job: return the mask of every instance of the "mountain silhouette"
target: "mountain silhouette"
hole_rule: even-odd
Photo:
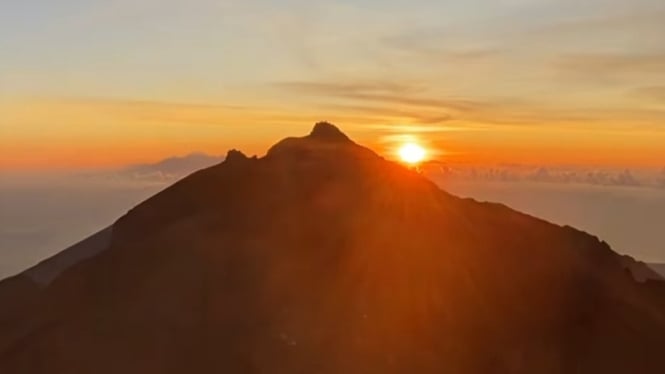
[[[232,150],[222,163],[194,173],[130,210],[109,228],[32,269],[0,283],[0,373],[554,373],[665,373],[665,281],[634,278],[624,259],[598,238],[572,228],[558,226],[500,205],[459,198],[445,192],[415,171],[384,159],[352,141],[331,123],[318,123],[307,137],[283,139],[259,159]]]

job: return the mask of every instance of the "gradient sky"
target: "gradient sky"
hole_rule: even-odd
[[[148,161],[193,151],[222,154],[230,147],[259,154],[281,137],[306,133],[315,120],[332,120],[355,139],[389,155],[396,142],[412,135],[429,146],[437,158],[460,161],[603,165],[662,168],[665,163],[665,5],[662,0],[495,0],[436,1],[360,0],[354,1],[254,0],[6,0],[0,4],[0,170],[113,166]]]

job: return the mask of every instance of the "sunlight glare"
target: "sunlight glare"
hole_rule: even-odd
[[[425,158],[426,152],[424,148],[418,144],[414,143],[406,143],[400,147],[398,152],[401,159],[403,161],[410,164],[416,164],[420,162]]]

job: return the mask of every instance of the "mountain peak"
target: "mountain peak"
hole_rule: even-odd
[[[230,150],[229,150],[225,159],[228,162],[234,162],[240,160],[247,160],[248,158],[244,153],[238,150],[234,149]]]
[[[309,136],[311,138],[328,141],[333,141],[337,142],[344,141],[351,141],[346,134],[345,134],[334,125],[326,121],[322,121],[315,124]]]

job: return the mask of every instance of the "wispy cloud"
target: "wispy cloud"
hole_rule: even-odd
[[[510,51],[504,44],[465,38],[460,35],[456,35],[459,31],[444,27],[432,27],[412,30],[403,30],[398,33],[380,38],[377,43],[389,52],[419,57],[425,61],[432,63],[466,64],[484,62],[491,62],[504,56]]]
[[[458,98],[442,98],[434,96],[423,86],[416,84],[404,84],[387,81],[383,82],[336,83],[332,82],[285,82],[275,84],[277,88],[298,96],[305,95],[309,98],[314,98],[317,107],[326,112],[355,115],[368,119],[370,123],[397,125],[403,124],[416,125],[423,127],[429,126],[435,129],[441,124],[452,125],[452,121],[463,119],[465,115],[471,112],[481,111],[495,104],[485,103]]]
[[[458,45],[461,43],[452,40],[448,34],[447,30],[435,29],[431,29],[418,32],[404,32],[400,34],[385,37],[380,40],[380,44],[392,52],[407,54],[424,59],[428,62],[448,63],[453,64],[484,62],[488,62],[501,57],[508,52],[505,48],[501,48],[497,46],[475,45],[471,42],[467,42],[472,45]]]
[[[555,63],[555,67],[561,71],[589,77],[601,75],[618,74],[660,74],[665,73],[665,53],[643,54],[609,53],[590,53],[586,54],[575,54],[563,56]]]
[[[581,32],[588,38],[599,33],[602,34],[619,31],[624,32],[637,30],[648,33],[665,31],[665,24],[661,21],[665,15],[665,8],[661,5],[653,4],[656,2],[649,0],[641,0],[630,3],[630,7],[619,9],[609,9],[604,12],[595,12],[592,14],[569,14],[561,19],[538,26],[531,33],[540,36],[547,34],[571,35],[579,37]]]
[[[322,108],[339,112],[348,113],[356,113],[376,117],[383,118],[388,121],[392,121],[401,118],[409,122],[430,125],[448,122],[452,120],[453,116],[447,113],[442,113],[429,111],[407,110],[402,110],[376,106],[351,105],[339,104],[327,104],[321,106]]]
[[[665,104],[665,86],[653,86],[641,87],[631,92],[641,98],[646,98],[654,101],[661,104]]]
[[[309,93],[343,96],[361,94],[410,94],[423,91],[423,87],[412,83],[411,84],[382,81],[358,82],[337,82],[315,81],[294,81],[292,82],[279,82],[275,84],[278,88],[284,88]]]
[[[275,84],[277,88],[319,99],[320,107],[346,113],[354,113],[383,118],[397,118],[410,119],[413,124],[427,125],[455,121],[470,125],[474,124],[522,126],[526,125],[545,126],[549,124],[563,125],[568,124],[575,125],[578,129],[593,128],[599,124],[603,124],[606,130],[617,127],[622,128],[634,125],[649,125],[645,129],[665,118],[665,113],[659,110],[640,108],[607,107],[604,103],[594,105],[582,103],[575,106],[566,105],[549,102],[536,98],[525,99],[510,97],[486,98],[482,100],[452,97],[443,97],[422,85],[410,85],[388,82],[360,83],[304,82],[284,82]]]
[[[276,87],[300,93],[311,94],[323,97],[375,102],[393,105],[447,109],[457,111],[465,111],[472,110],[478,107],[490,105],[489,103],[457,98],[436,98],[426,95],[425,85],[390,83],[381,82],[353,84],[344,83],[299,81],[297,82],[287,82],[275,83]]]

